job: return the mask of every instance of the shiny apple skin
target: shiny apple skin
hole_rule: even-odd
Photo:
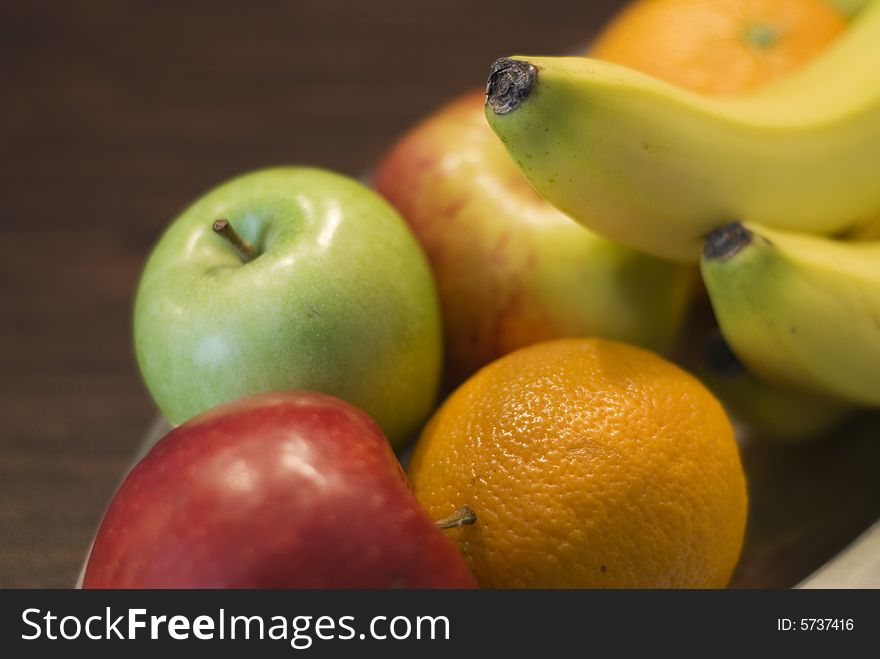
[[[477,586],[456,546],[437,529],[408,489],[403,472],[381,430],[361,409],[324,394],[298,391],[261,394],[219,406],[170,431],[130,473],[114,497],[97,534],[84,578],[84,588],[469,588]]]
[[[697,275],[694,268],[666,262],[618,245],[585,229],[538,196],[486,122],[483,111],[484,93],[478,91],[453,101],[416,126],[396,144],[377,169],[373,185],[396,207],[415,233],[430,260],[440,299],[444,328],[447,389],[477,369],[512,350],[544,340],[569,336],[600,336],[634,343],[661,352],[668,350],[679,333]]]
[[[348,177],[325,170],[306,167],[279,167],[250,172],[223,183],[199,198],[170,225],[152,251],[139,283],[134,312],[134,342],[140,371],[160,411],[176,425],[213,406],[258,392],[306,389],[332,394],[369,412],[397,448],[414,436],[434,408],[441,375],[442,345],[440,311],[430,268],[422,249],[396,210],[370,188]],[[226,218],[241,236],[255,246],[260,255],[246,264],[227,241],[211,231],[214,219]]]

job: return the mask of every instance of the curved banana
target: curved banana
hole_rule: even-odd
[[[733,354],[720,333],[716,330],[706,338],[703,348],[703,357],[698,373],[701,379],[719,399],[735,420],[743,422],[750,437],[790,443],[812,440],[833,429],[851,415],[853,408],[844,403],[767,382],[751,374]]]
[[[587,58],[520,57],[498,60],[492,67],[487,88],[486,118],[539,193],[571,217],[609,238],[657,256],[695,261],[707,233],[739,217],[784,229],[832,235],[880,214],[880,1],[862,10],[839,39],[803,70],[749,97],[722,100],[700,96],[623,67]]]
[[[721,331],[736,356],[755,374],[774,383],[785,384],[859,405],[880,406],[880,243],[845,243],[822,237],[780,231],[750,223],[735,223],[712,232],[706,242],[700,269]]]

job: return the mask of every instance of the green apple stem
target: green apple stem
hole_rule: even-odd
[[[258,256],[257,250],[252,244],[245,240],[238,234],[227,220],[222,218],[214,221],[212,227],[214,232],[221,236],[231,243],[238,253],[243,262],[246,263],[252,260]]]
[[[464,506],[452,514],[435,522],[436,527],[444,530],[458,527],[464,525],[474,524],[477,518],[475,512],[468,506]]]

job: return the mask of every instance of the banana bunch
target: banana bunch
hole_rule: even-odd
[[[821,56],[787,79],[745,97],[718,99],[694,94],[626,68],[589,58],[516,57],[497,60],[490,71],[485,112],[489,123],[538,192],[565,213],[599,233],[628,246],[669,260],[700,261],[701,272],[729,357],[722,369],[710,358],[702,375],[737,412],[780,439],[805,437],[842,421],[855,406],[880,407],[880,0],[842,2],[854,16],[847,30]]]
[[[486,118],[537,191],[569,216],[617,242],[667,259],[696,261],[708,232],[741,218],[774,228],[828,235],[839,234],[880,216],[880,2],[874,1],[859,12],[845,32],[818,58],[790,77],[750,96],[725,99],[704,97],[615,64],[587,58],[529,57],[501,58],[492,67],[487,87]]]

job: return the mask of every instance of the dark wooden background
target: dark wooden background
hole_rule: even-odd
[[[0,323],[0,586],[71,587],[104,508],[155,412],[139,378],[132,354],[130,316],[137,277],[152,243],[181,208],[215,183],[245,170],[281,163],[315,164],[355,175],[368,171],[400,132],[453,95],[481,85],[494,57],[517,52],[562,53],[586,42],[619,3],[497,0],[224,2],[100,0],[80,2],[3,1],[0,5]],[[737,585],[788,585],[825,559],[879,511],[877,488],[866,482],[878,463],[870,442],[855,440],[857,446],[796,453],[762,452],[752,463],[756,475],[795,463],[787,489],[753,515],[753,525],[779,537],[771,544],[751,546]],[[787,510],[813,504],[829,523],[841,513],[835,502],[811,486],[825,478],[862,503],[829,533],[777,530]],[[853,454],[864,467],[854,480],[848,464]]]

